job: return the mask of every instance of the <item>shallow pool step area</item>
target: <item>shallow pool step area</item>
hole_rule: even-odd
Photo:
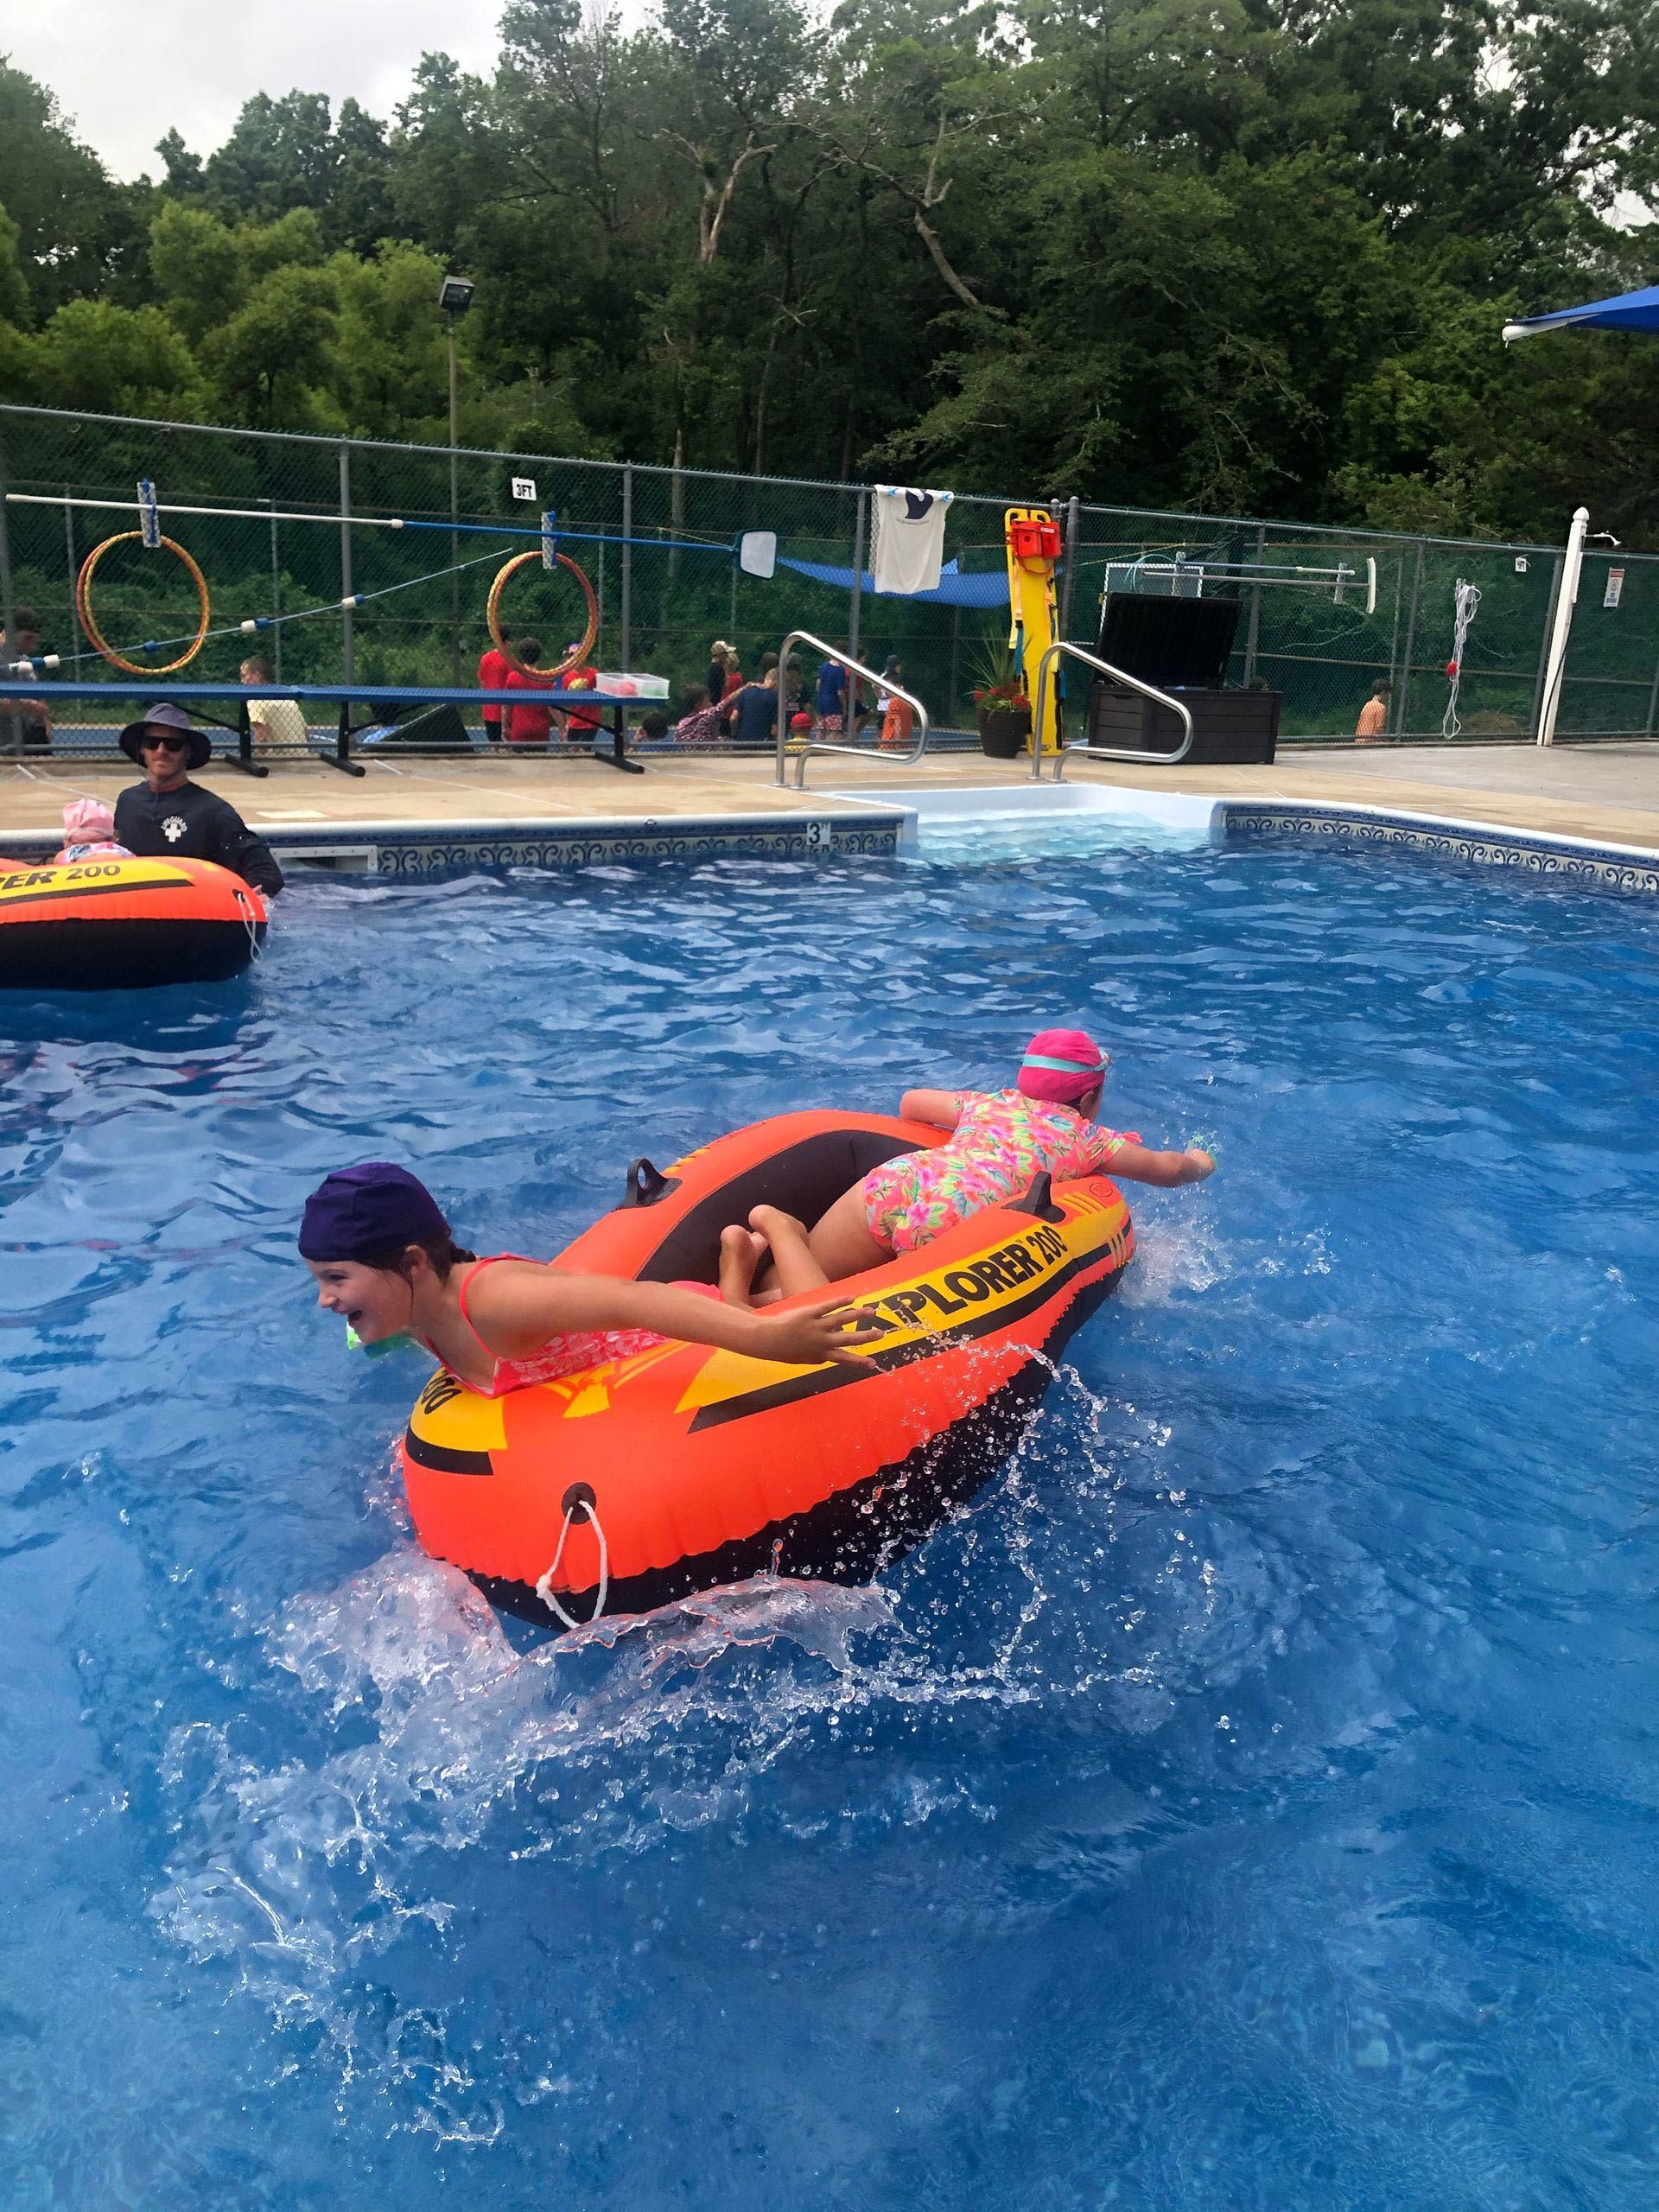
[[[1013,853],[1047,841],[1057,831],[1095,850],[1115,845],[1195,848],[1219,841],[1225,836],[1226,804],[1219,797],[1104,785],[1033,780],[1026,785],[882,787],[878,798],[884,809],[902,810],[901,850],[962,845],[988,853],[1005,848]],[[830,792],[830,798],[874,804],[878,794],[868,790]]]

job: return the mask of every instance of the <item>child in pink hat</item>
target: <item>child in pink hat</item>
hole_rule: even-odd
[[[1103,1173],[1165,1187],[1198,1182],[1212,1173],[1216,1160],[1202,1148],[1157,1151],[1143,1146],[1137,1133],[1122,1133],[1094,1122],[1110,1058],[1085,1032],[1057,1028],[1038,1033],[1027,1049],[1014,1088],[990,1094],[920,1090],[906,1092],[899,1108],[901,1117],[931,1123],[952,1133],[946,1143],[886,1161],[842,1195],[811,1230],[773,1207],[756,1207],[749,1224],[770,1243],[776,1285],[787,1296],[862,1272],[931,1242],[956,1223],[1022,1194],[1041,1173],[1065,1181]]]
[[[56,856],[54,864],[63,865],[99,857],[124,858],[132,856],[128,848],[114,841],[114,817],[109,806],[99,799],[88,798],[75,801],[63,809],[64,845]]]

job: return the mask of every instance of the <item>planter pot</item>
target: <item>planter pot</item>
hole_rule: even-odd
[[[980,709],[976,709],[976,722],[982,752],[989,758],[1012,760],[1025,748],[1031,733],[1031,711],[1029,707]]]

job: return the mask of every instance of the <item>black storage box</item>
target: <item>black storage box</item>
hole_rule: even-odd
[[[1098,639],[1099,657],[1133,677],[1162,689],[1222,687],[1224,683],[1241,613],[1240,601],[1230,597],[1173,597],[1161,594],[1111,592],[1105,597]]]
[[[1283,695],[1266,690],[1181,689],[1177,694],[1193,718],[1194,742],[1182,764],[1271,763],[1274,760]],[[1182,725],[1173,712],[1110,680],[1097,677],[1091,684],[1089,702],[1087,744],[1144,752],[1150,762],[1173,753],[1182,742]]]

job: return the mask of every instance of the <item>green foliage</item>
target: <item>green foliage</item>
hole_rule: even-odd
[[[1628,537],[1658,537],[1659,346],[1580,334],[1505,354],[1497,334],[1506,315],[1649,280],[1659,203],[1659,0],[842,0],[827,20],[797,0],[664,0],[643,29],[570,0],[508,0],[492,77],[429,53],[391,124],[304,90],[257,94],[206,161],[167,132],[156,184],[115,185],[41,86],[0,65],[0,394],[385,436],[442,435],[448,376],[437,282],[452,267],[477,281],[475,308],[460,326],[462,435],[542,450],[835,477],[878,471],[1040,496],[1062,489],[1124,503],[1554,537],[1580,499]]]
[[[205,391],[192,350],[168,316],[153,305],[130,309],[105,300],[85,298],[68,302],[52,315],[33,347],[32,378],[35,396],[54,405],[92,411],[189,421],[201,419]]]

